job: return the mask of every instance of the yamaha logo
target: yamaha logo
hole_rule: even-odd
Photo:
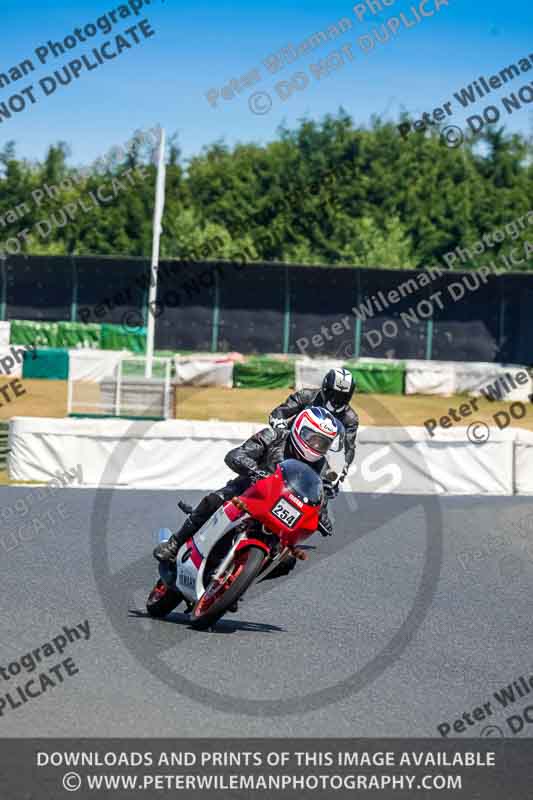
[[[289,498],[293,504],[294,503],[298,508],[302,508],[304,504],[296,497],[293,494],[289,494]]]

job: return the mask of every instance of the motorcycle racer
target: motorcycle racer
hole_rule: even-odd
[[[290,428],[277,429],[267,428],[261,430],[226,455],[224,463],[239,475],[219,490],[206,495],[191,513],[178,532],[155,548],[154,557],[159,561],[174,561],[181,546],[195,533],[223,503],[241,494],[255,482],[273,473],[280,462],[292,458],[305,462],[321,476],[327,465],[326,454],[337,438],[344,435],[343,427],[330,412],[320,407],[310,407],[298,413]],[[324,537],[333,533],[327,510],[327,500],[335,494],[329,483],[323,479],[324,489],[324,498],[320,514],[320,531]]]
[[[350,404],[351,399],[356,389],[356,384],[351,372],[343,368],[336,368],[328,371],[324,377],[321,388],[318,392],[314,389],[303,389],[290,395],[285,402],[274,408],[269,417],[269,424],[276,430],[288,427],[292,419],[303,410],[312,406],[322,406],[332,414],[343,426],[345,430],[345,465],[340,478],[340,483],[344,480],[355,457],[356,440],[359,423],[359,417]]]

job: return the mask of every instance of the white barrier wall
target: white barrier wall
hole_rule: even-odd
[[[496,393],[496,399],[511,402],[519,401],[526,402],[533,391],[533,381],[526,368],[514,365],[507,366],[493,363],[468,363],[410,359],[404,360],[365,358],[353,363],[362,366],[366,364],[381,363],[405,366],[405,394],[437,395],[468,394],[479,397],[482,389],[492,388]],[[216,386],[232,387],[234,362],[243,359],[241,354],[233,353],[228,355],[196,354],[192,356],[174,356],[176,385]],[[129,351],[115,351],[74,349],[69,351],[69,373],[72,380],[100,382],[106,377],[112,376],[121,357],[130,355]],[[295,360],[295,386],[297,390],[304,388],[320,388],[324,376],[330,368],[345,366],[345,358],[329,358],[319,359],[303,358]],[[2,347],[2,331],[0,327],[0,350]],[[520,383],[515,382],[519,375]]]
[[[10,325],[11,325],[10,321],[0,321],[0,347],[4,348],[9,346],[10,342]]]
[[[86,485],[127,486],[208,490],[222,486],[233,474],[224,464],[224,454],[264,426],[256,423],[234,423],[175,420],[152,422],[107,419],[103,420],[22,418],[11,420],[9,442],[9,474],[13,480],[48,481],[58,470],[62,471],[81,463]],[[361,428],[355,462],[343,488],[358,492],[412,494],[480,494],[505,495],[533,493],[533,435],[512,429],[501,431],[491,427],[490,441],[482,445],[471,444],[466,437],[466,427],[442,430],[430,440],[424,428]]]
[[[531,391],[532,381],[526,367],[512,365],[508,366],[488,363],[477,363],[471,364],[459,362],[455,365],[456,377],[456,394],[467,393],[473,396],[480,396],[483,390],[491,389],[496,391],[496,399],[500,399],[506,402],[522,401],[527,402]],[[524,382],[518,384],[517,377]]]
[[[515,442],[515,490],[517,494],[529,494],[533,495],[533,431],[517,430]]]
[[[194,357],[176,356],[174,360],[175,365],[176,385],[213,386],[220,386],[228,388],[233,387],[233,378],[234,360],[230,358]]]
[[[99,383],[106,378],[115,376],[117,367],[121,359],[132,355],[128,350],[118,351],[95,349],[69,349],[69,377],[71,381],[85,381]]]
[[[415,394],[449,396],[455,394],[468,394],[472,396],[480,396],[483,390],[492,389],[496,398],[506,402],[529,402],[529,397],[533,391],[533,381],[526,367],[514,365],[504,365],[492,363],[471,363],[410,359],[399,361],[388,359],[362,358],[352,364],[363,366],[366,363],[385,363],[391,366],[405,364],[405,395]],[[296,362],[296,388],[319,388],[326,372],[331,368],[345,365],[347,359],[301,359]]]
[[[406,360],[405,395],[415,394],[448,396],[454,394],[456,390],[456,364],[449,362],[440,362],[417,360]]]
[[[343,367],[347,359],[298,359],[295,364],[295,389],[300,390],[304,388],[321,388],[325,374],[331,369]]]
[[[230,423],[172,420],[153,422],[112,419],[52,419],[22,417],[11,419],[9,437],[10,451],[8,465],[10,477],[15,480],[47,481],[58,470],[66,469],[68,465],[80,463],[84,465],[84,482],[89,485],[134,485],[152,487],[210,488],[226,481],[233,474],[223,463],[224,456],[230,448],[240,443],[264,426],[252,423]]]

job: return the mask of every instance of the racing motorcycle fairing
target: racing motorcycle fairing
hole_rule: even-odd
[[[220,507],[204,524],[179,550],[176,559],[176,585],[178,589],[188,600],[195,601],[200,598],[205,590],[204,583],[204,572],[208,557],[218,542],[229,532],[240,524],[244,519],[246,515],[230,502]]]
[[[318,529],[320,507],[322,502],[322,482],[319,475],[308,465],[294,459],[287,459],[278,465],[274,474],[258,481],[240,496],[249,514],[258,521],[270,532],[275,534],[280,538],[282,546],[294,547],[298,542],[306,539]]]
[[[321,478],[311,467],[295,459],[287,459],[277,466],[275,473],[259,480],[239,497],[224,503],[178,551],[176,565],[160,564],[160,576],[167,585],[173,585],[190,602],[197,603],[205,592],[208,584],[222,575],[239,552],[251,547],[259,548],[264,551],[265,560],[260,573],[265,576],[301,541],[306,539],[317,530],[323,495]],[[248,519],[252,524],[245,524]]]

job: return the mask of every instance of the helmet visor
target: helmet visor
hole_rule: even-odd
[[[328,451],[333,441],[333,439],[314,430],[304,427],[300,432],[301,439],[311,448],[322,455],[325,455]]]
[[[338,409],[342,408],[348,404],[351,398],[351,394],[348,392],[344,392],[337,390],[332,389],[326,392],[326,398],[331,404],[333,408]]]
[[[344,452],[345,440],[345,429],[343,425],[337,419],[337,424],[338,432],[336,437],[329,451],[336,452]]]

